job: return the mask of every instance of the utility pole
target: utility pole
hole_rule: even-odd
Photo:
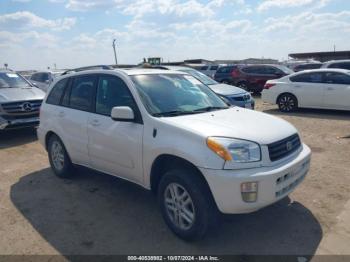
[[[334,52],[336,52],[336,45],[334,45]]]
[[[113,39],[113,44],[112,44],[114,52],[115,60],[115,64],[117,65],[118,64],[117,60],[116,47],[116,39]]]

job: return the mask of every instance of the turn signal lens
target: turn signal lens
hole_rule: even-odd
[[[232,159],[231,154],[227,151],[225,147],[220,144],[213,139],[212,138],[208,138],[207,141],[207,146],[214,152],[222,158],[227,161],[233,160]]]

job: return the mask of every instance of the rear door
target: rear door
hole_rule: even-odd
[[[325,87],[323,83],[323,72],[314,72],[312,73],[305,73],[299,74],[290,78],[291,83],[293,92],[297,97],[298,101],[298,105],[301,107],[311,107],[322,108],[325,106],[324,103]]]
[[[242,69],[243,72],[246,73],[246,77],[250,85],[250,87],[254,90],[261,91],[265,85],[266,81],[274,78],[273,74],[272,74],[267,70],[265,66],[260,66],[256,65],[258,66],[250,66]]]
[[[88,140],[87,125],[89,117],[93,109],[94,103],[93,103],[96,85],[97,75],[83,75],[72,77],[70,84],[66,89],[61,102],[61,106],[57,108],[55,116],[57,120],[57,126],[60,130],[60,134],[73,162],[79,164],[86,166],[90,166],[90,162],[88,152]]]
[[[337,72],[326,72],[324,74],[325,96],[325,105],[327,108],[342,109],[350,109],[350,76],[346,74]]]

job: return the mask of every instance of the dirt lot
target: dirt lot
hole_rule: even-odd
[[[153,196],[139,187],[116,178],[83,169],[79,169],[75,178],[71,180],[63,180],[55,177],[49,167],[46,153],[36,140],[35,132],[28,130],[0,134],[0,254],[205,254],[300,254],[311,255],[319,252],[321,240],[326,238],[339,223],[339,218],[350,198],[350,113],[333,111],[305,110],[288,115],[279,113],[274,106],[263,105],[257,97],[257,109],[283,118],[295,125],[299,130],[304,141],[312,148],[313,154],[311,170],[303,184],[287,199],[253,214],[245,215],[225,216],[219,228],[202,241],[195,243],[186,243],[176,238],[167,228],[162,220]],[[345,237],[350,237],[350,231],[344,231]],[[350,246],[346,251],[350,255]]]

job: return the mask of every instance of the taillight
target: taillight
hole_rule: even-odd
[[[269,89],[277,84],[275,84],[275,83],[267,83],[264,85],[264,89]]]
[[[232,74],[231,72],[232,77],[239,77],[240,74],[238,69],[236,68],[237,69],[233,69]]]

